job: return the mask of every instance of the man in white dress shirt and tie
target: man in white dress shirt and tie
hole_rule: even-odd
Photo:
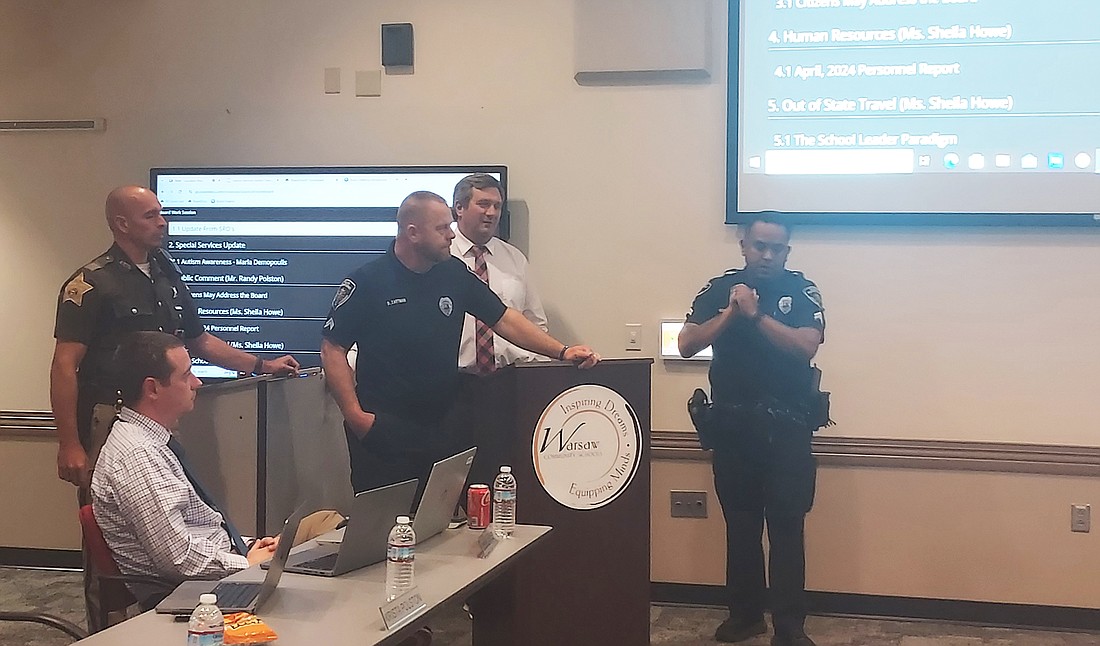
[[[547,331],[547,319],[541,302],[530,281],[527,259],[520,250],[496,237],[506,196],[500,182],[492,175],[475,173],[460,180],[454,190],[453,208],[457,227],[450,251],[487,283],[491,290],[508,306],[520,312],[543,331]],[[501,368],[517,363],[545,361],[546,357],[528,352],[498,336],[472,316],[467,314],[463,326],[458,363],[461,374],[459,390],[448,421],[458,445],[478,445],[478,452],[469,476],[469,483],[491,483],[500,464],[507,463],[508,457],[503,451],[504,443],[487,442],[479,437],[476,421],[488,404],[481,384],[482,378]]]
[[[543,331],[547,331],[547,319],[541,302],[530,281],[527,259],[519,249],[496,237],[505,197],[502,185],[494,176],[483,173],[475,173],[460,180],[454,190],[453,208],[457,222],[457,229],[450,251],[487,283],[506,305],[520,312]],[[510,364],[544,360],[548,358],[527,351],[493,334],[491,329],[466,314],[458,359],[460,370],[467,373],[485,374]]]

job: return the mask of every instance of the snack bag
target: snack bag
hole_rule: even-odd
[[[254,644],[270,642],[277,639],[276,633],[259,618],[251,613],[239,612],[225,615],[224,620],[224,644]]]

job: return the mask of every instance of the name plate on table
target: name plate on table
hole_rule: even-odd
[[[499,543],[502,539],[497,536],[494,527],[491,523],[486,529],[482,530],[481,534],[478,538],[477,544],[479,549],[478,558],[486,559]]]
[[[386,630],[392,630],[403,625],[426,609],[426,605],[419,592],[418,588],[414,586],[401,595],[383,605],[379,608]]]

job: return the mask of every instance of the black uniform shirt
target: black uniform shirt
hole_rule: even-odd
[[[134,264],[116,244],[110,249],[73,274],[61,289],[58,299],[54,336],[58,341],[75,341],[87,346],[87,351],[79,367],[78,378],[81,400],[105,403],[114,402],[113,390],[107,382],[107,372],[113,352],[126,334],[136,331],[162,331],[189,339],[200,336],[204,329],[189,291],[180,278],[178,271],[165,252],[150,254],[150,277]]]
[[[713,401],[725,403],[752,403],[776,400],[788,404],[798,404],[805,401],[810,392],[812,375],[809,362],[782,351],[765,338],[753,321],[739,316],[714,342],[712,360],[709,373]],[[757,290],[761,312],[790,327],[813,327],[824,332],[825,322],[821,296],[815,284],[804,277],[800,272],[786,271],[769,281],[762,281],[741,269],[733,269],[710,281],[696,297],[686,318],[687,323],[702,324],[728,307],[731,287],[743,283]]]
[[[464,316],[469,313],[490,326],[495,325],[507,310],[499,298],[459,259],[451,257],[422,274],[411,271],[398,260],[392,244],[386,254],[358,269],[345,279],[338,290],[323,331],[325,338],[346,349],[358,343],[356,365],[356,392],[362,409],[373,412],[383,411],[406,415],[421,420],[439,420],[451,403],[458,380],[457,358]]]

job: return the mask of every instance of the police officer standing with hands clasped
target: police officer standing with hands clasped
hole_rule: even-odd
[[[727,591],[730,617],[717,628],[716,640],[735,643],[766,632],[763,614],[769,587],[773,628],[772,646],[814,646],[804,631],[805,592],[804,519],[814,500],[816,466],[811,449],[812,431],[828,422],[816,381],[817,370],[809,365],[824,337],[825,319],[818,287],[798,272],[786,270],[790,227],[761,217],[741,225],[741,249],[746,265],[711,280],[695,298],[678,342],[681,355],[688,358],[708,346],[714,347],[709,374],[714,406],[700,407],[701,390],[692,401],[692,416],[704,447],[712,448],[715,485],[727,526]],[[767,587],[765,581],[762,533],[766,518],[770,550]]]

